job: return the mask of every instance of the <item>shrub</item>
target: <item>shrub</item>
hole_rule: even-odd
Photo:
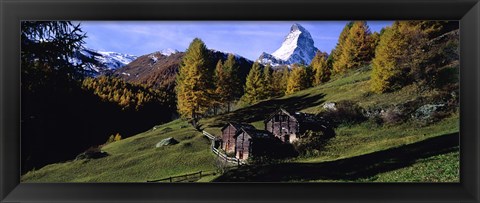
[[[105,152],[101,150],[101,146],[93,146],[89,148],[84,152],[76,156],[78,157],[74,158],[77,160],[88,159],[96,159],[108,156],[108,153]]]
[[[381,127],[382,124],[383,126],[383,119],[378,115],[374,115],[376,116],[369,117],[366,123],[366,127],[369,128],[376,128]]]
[[[183,144],[182,142],[182,147],[187,148],[188,148],[192,147],[192,143],[190,142],[184,142]]]
[[[111,135],[107,140],[105,144],[108,144],[114,142],[115,136],[113,135]]]
[[[215,169],[216,167],[216,173],[222,174],[226,172],[228,169],[228,163],[222,159],[216,158],[214,164]]]
[[[305,156],[314,156],[319,154],[319,152],[324,146],[329,138],[323,132],[319,131],[319,132],[307,130],[301,137],[300,135],[300,139],[294,142],[293,145],[295,149],[300,155]]]
[[[405,120],[405,116],[401,109],[398,107],[389,107],[391,108],[387,108],[385,111],[381,112],[380,116],[384,124],[385,123],[390,124],[394,124],[402,122]]]
[[[106,145],[113,142],[118,141],[122,139],[122,136],[118,133],[114,134],[116,135],[111,135],[107,140],[107,141],[101,146]]]
[[[332,120],[334,125],[339,125],[343,124],[348,125],[356,124],[364,121],[367,119],[363,114],[363,109],[356,103],[355,102],[346,100],[347,101],[342,101],[338,102],[335,106],[335,109],[328,109],[320,114],[320,116]]]
[[[122,136],[118,133],[117,133],[114,138],[114,141],[118,141],[122,139]]]

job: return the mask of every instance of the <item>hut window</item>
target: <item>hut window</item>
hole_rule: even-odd
[[[280,121],[279,116],[280,115],[276,115],[274,119],[275,123],[276,122]]]

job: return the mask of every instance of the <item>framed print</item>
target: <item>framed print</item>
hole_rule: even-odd
[[[1,54],[1,202],[124,201],[192,202],[201,201],[246,202],[286,201],[291,202],[417,202],[422,201],[475,202],[479,200],[478,152],[479,34],[479,1],[358,1],[178,1],[99,1],[1,1]]]

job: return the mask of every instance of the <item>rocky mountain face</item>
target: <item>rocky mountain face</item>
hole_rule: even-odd
[[[175,85],[175,78],[181,63],[184,52],[175,51],[168,54],[164,51],[160,51],[141,56],[127,65],[112,72],[107,74],[120,78],[127,82],[139,84],[144,84],[148,86],[173,92]],[[245,83],[245,79],[253,63],[252,61],[237,55],[235,55],[236,61],[240,68],[239,76]],[[219,60],[225,61],[228,57],[228,53],[210,50],[211,59],[210,64],[211,62],[210,68],[214,69],[217,62]]]
[[[120,78],[127,82],[139,84],[144,84],[152,87],[157,88],[173,89],[175,81],[175,77],[178,71],[184,53],[182,52],[173,53],[169,55],[163,54],[160,52],[156,52],[144,55],[139,57],[127,65],[121,68],[117,69],[111,73],[112,76]]]
[[[289,34],[285,38],[280,48],[271,54],[263,52],[257,61],[265,65],[270,63],[272,66],[289,65],[297,63],[300,64],[310,64],[317,51],[320,51],[314,45],[314,41],[309,32],[303,27],[299,24],[296,23],[291,26]]]

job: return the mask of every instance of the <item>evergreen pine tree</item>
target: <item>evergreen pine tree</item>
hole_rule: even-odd
[[[370,61],[372,59],[374,52],[374,48],[370,37],[371,33],[369,28],[365,21],[355,21],[349,31],[349,33],[342,48],[342,51],[337,59],[333,62],[334,69],[336,73],[342,73],[353,68],[359,67]]]
[[[261,100],[262,94],[261,96],[262,90],[261,89],[263,85],[263,80],[260,68],[260,64],[257,62],[255,62],[252,67],[248,75],[247,75],[245,87],[245,93],[242,98],[242,101],[249,104],[253,104]]]
[[[338,60],[339,60],[341,53],[342,55],[344,45],[349,34],[350,29],[353,25],[354,22],[352,21],[348,23],[347,23],[340,34],[339,37],[338,41],[335,48],[332,51],[330,55],[330,63],[332,64],[331,66],[335,68],[334,70],[338,69],[338,67],[333,66],[334,62]]]
[[[217,63],[214,76],[215,82],[215,96],[213,97],[215,100],[215,109],[219,106],[223,105],[228,101],[229,97],[228,87],[227,87],[229,83],[228,73],[226,72],[221,60],[220,59]]]
[[[397,89],[410,82],[409,74],[421,63],[423,55],[422,46],[425,42],[426,36],[425,32],[421,31],[420,26],[414,23],[405,21],[396,21],[391,27],[387,27],[381,37],[375,53],[375,57],[372,62],[371,90],[377,93],[380,93]]]
[[[288,79],[287,84],[286,95],[291,94],[298,91],[308,88],[308,78],[307,73],[305,67],[300,65],[297,65],[293,67]]]
[[[290,71],[288,67],[284,67],[282,71],[281,70],[282,74],[282,78],[279,85],[280,85],[280,87],[283,92],[283,94],[286,94],[287,88],[287,84],[290,77]]]
[[[288,78],[288,68],[284,68],[282,69],[278,69],[273,71],[272,76],[272,92],[273,96],[283,96],[285,93],[286,89],[286,85]]]
[[[63,79],[72,79],[76,80],[83,79],[85,75],[84,65],[95,62],[94,60],[83,55],[79,51],[82,47],[86,37],[79,24],[74,24],[70,21],[21,21],[21,60],[23,73],[32,74],[32,72],[40,72],[42,71],[59,75],[54,76],[59,76]],[[82,63],[72,63],[70,59],[76,56],[81,57]],[[41,72],[40,76],[34,75],[33,80],[43,80]],[[41,83],[45,82],[32,81],[28,80],[22,80],[22,83],[34,82]],[[47,72],[45,69],[49,69]]]
[[[226,79],[227,82],[222,86],[227,90],[226,98],[225,102],[227,103],[227,110],[230,111],[230,104],[234,101],[242,96],[242,90],[243,92],[241,81],[239,75],[240,68],[238,64],[236,64],[235,56],[232,54],[228,54],[227,60],[226,60],[223,65]]]
[[[305,82],[306,88],[312,87],[313,85],[313,83],[315,75],[313,67],[309,65],[307,66],[305,65],[301,65],[305,68],[306,80]]]
[[[264,67],[262,77],[263,75],[263,81],[261,91],[262,99],[268,99],[272,97],[273,95],[273,80],[271,70],[271,66],[268,64]]]
[[[327,63],[327,58],[326,53],[320,52],[318,52],[312,60],[312,62],[310,66],[312,67],[314,72],[313,83],[314,86],[320,85],[322,83],[327,82],[330,78],[330,70]]]
[[[201,114],[205,113],[210,103],[209,84],[211,77],[209,73],[207,65],[208,55],[208,51],[203,41],[196,37],[189,46],[182,60],[182,63],[178,73],[176,82],[177,104],[178,111],[182,117],[192,119],[196,121]]]

